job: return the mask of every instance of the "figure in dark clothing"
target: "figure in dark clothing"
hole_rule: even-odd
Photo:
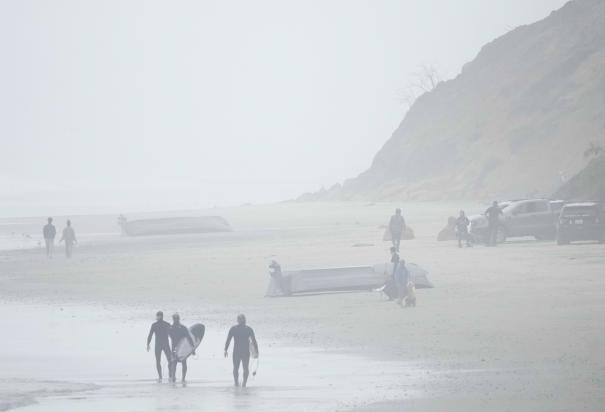
[[[390,250],[391,254],[391,263],[393,264],[392,275],[394,278],[399,263],[400,261],[400,257],[398,252],[396,248],[392,246]]]
[[[43,228],[43,235],[45,243],[46,249],[46,253],[48,258],[52,258],[54,251],[54,240],[56,236],[56,228],[52,223],[54,218],[50,217],[47,219],[48,223]]]
[[[467,247],[472,247],[470,235],[468,229],[470,222],[464,211],[461,210],[459,215],[456,221],[456,231],[458,240],[458,244],[459,248],[462,248],[462,242],[465,241]]]
[[[491,207],[486,210],[485,214],[488,220],[488,237],[487,242],[488,246],[497,246],[497,238],[498,230],[500,226],[500,217],[503,213],[497,201],[494,201]]]
[[[398,252],[400,248],[400,242],[406,227],[405,221],[402,215],[402,212],[400,208],[397,208],[394,215],[390,217],[389,225],[389,229],[393,246]]]
[[[398,292],[397,304],[402,305],[403,300],[407,294],[407,287],[410,276],[409,277],[409,272],[406,266],[405,260],[401,259],[397,267],[394,278],[396,283]]]
[[[391,259],[392,269],[390,274],[387,278],[384,286],[382,290],[387,297],[389,301],[393,301],[397,298],[398,294],[397,284],[395,278],[398,268],[400,261],[400,256],[395,247],[391,247],[390,251],[391,253]]]
[[[170,379],[172,382],[176,382],[176,369],[179,362],[182,364],[182,383],[186,384],[187,364],[187,360],[185,359],[178,361],[176,352],[178,344],[184,339],[188,340],[192,347],[196,346],[186,326],[182,325],[180,322],[180,315],[176,312],[173,316],[173,323],[169,330],[169,334],[172,346],[170,369]],[[193,350],[192,355],[195,355],[195,350]]]
[[[281,266],[276,260],[272,260],[269,266],[270,275],[275,281],[277,285],[281,291],[284,295],[290,295],[290,292],[285,280],[284,280],[282,271]]]
[[[150,352],[150,344],[153,336],[155,335],[155,349],[156,367],[158,375],[158,382],[162,382],[162,377],[161,356],[163,351],[170,368],[171,360],[171,353],[169,341],[169,334],[171,326],[169,323],[163,320],[163,311],[158,311],[156,315],[156,322],[152,324],[147,339],[147,351]]]
[[[59,242],[60,243],[64,241],[65,243],[65,249],[66,257],[69,258],[72,256],[73,246],[77,241],[74,229],[71,225],[71,221],[67,220],[66,226],[62,232],[62,236]]]
[[[224,352],[224,356],[228,358],[228,351],[232,338],[234,341],[234,346],[232,355],[233,359],[233,369],[234,385],[239,387],[239,372],[240,364],[242,365],[244,374],[242,383],[242,387],[246,387],[249,374],[250,348],[251,343],[258,354],[258,346],[253,329],[246,325],[246,319],[245,315],[241,314],[237,316],[237,325],[233,326],[229,331],[225,345]]]

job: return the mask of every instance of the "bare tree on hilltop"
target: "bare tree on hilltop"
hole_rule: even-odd
[[[399,99],[409,107],[411,107],[418,97],[435,89],[442,80],[442,77],[436,67],[431,65],[422,65],[419,70],[411,75],[412,80],[409,83],[407,87],[399,91]]]
[[[604,154],[605,154],[605,150],[602,146],[597,143],[593,142],[591,142],[588,147],[584,152],[584,156],[585,158],[598,157]]]

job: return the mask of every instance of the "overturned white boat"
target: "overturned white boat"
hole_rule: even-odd
[[[384,285],[392,274],[392,263],[385,263],[372,266],[347,267],[289,271],[285,271],[279,276],[271,275],[269,286],[265,296],[269,297],[288,296],[288,295],[365,290],[369,291]],[[406,263],[411,278],[417,288],[433,288],[434,286],[428,279],[428,272],[416,264]]]
[[[228,232],[232,230],[228,222],[223,218],[219,216],[204,216],[200,217],[177,217],[150,219],[145,219],[129,221],[125,220],[120,223],[125,234],[132,236],[163,235],[176,234],[199,233],[224,232]]]

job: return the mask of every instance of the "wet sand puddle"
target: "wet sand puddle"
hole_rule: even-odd
[[[123,308],[104,310],[76,307],[39,306],[4,304],[0,310],[0,326],[4,330],[20,330],[14,341],[0,343],[0,352],[4,367],[0,379],[15,380],[24,379],[44,389],[30,394],[38,403],[20,408],[23,412],[76,410],[99,411],[197,411],[201,410],[218,411],[248,410],[253,411],[283,411],[285,407],[292,411],[329,411],[350,409],[370,402],[419,397],[428,378],[425,370],[400,362],[373,360],[340,352],[325,352],[303,347],[289,347],[260,339],[261,353],[257,377],[250,376],[249,387],[245,389],[232,387],[231,359],[223,359],[224,329],[206,321],[207,334],[198,351],[197,359],[189,359],[188,385],[155,382],[154,352],[145,353],[145,339],[150,324],[137,309],[130,310]],[[74,389],[53,392],[52,388],[61,382],[72,382]],[[24,385],[13,385],[11,396],[18,396]],[[251,372],[257,366],[251,362]],[[176,373],[180,378],[180,365]]]

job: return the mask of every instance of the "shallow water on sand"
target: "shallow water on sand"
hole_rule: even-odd
[[[302,347],[288,347],[277,342],[264,341],[262,335],[258,336],[262,354],[257,376],[251,376],[247,390],[232,387],[231,360],[222,357],[225,331],[214,321],[206,322],[207,334],[198,351],[197,359],[190,359],[187,386],[155,382],[154,354],[145,352],[145,340],[149,326],[148,311],[120,307],[104,308],[73,306],[9,304],[0,306],[0,329],[11,332],[11,339],[0,340],[1,380],[13,383],[0,393],[6,399],[0,399],[0,410],[13,406],[31,404],[20,409],[25,412],[79,410],[88,411],[191,411],[195,410],[228,411],[244,409],[251,411],[283,411],[286,405],[292,411],[348,409],[371,402],[423,396],[421,390],[427,379],[425,371],[403,362],[378,361],[334,351],[328,352]],[[198,319],[184,319],[184,323],[194,323]]]

